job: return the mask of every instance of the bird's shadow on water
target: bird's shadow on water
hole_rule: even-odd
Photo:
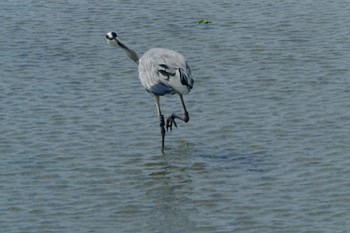
[[[191,232],[195,230],[197,226],[196,219],[197,208],[196,203],[198,196],[199,184],[209,182],[214,177],[220,177],[228,182],[232,179],[225,179],[225,177],[231,177],[235,174],[258,173],[263,173],[270,170],[270,166],[263,156],[241,152],[233,148],[222,148],[192,143],[186,140],[179,140],[168,146],[163,154],[160,150],[152,155],[144,159],[143,170],[145,177],[144,187],[146,191],[147,199],[152,201],[154,205],[150,214],[149,230],[161,229],[165,232],[172,232],[176,229],[177,232]]]
[[[254,152],[244,151],[234,148],[234,144],[232,147],[224,147],[208,145],[204,143],[200,144],[196,143],[196,144],[184,139],[178,140],[170,146],[166,146],[165,150],[163,153],[159,150],[159,158],[169,164],[176,165],[181,164],[185,166],[193,166],[193,164],[201,163],[211,167],[215,167],[223,169],[235,169],[253,172],[264,172],[270,170],[274,164],[271,160],[268,154]]]

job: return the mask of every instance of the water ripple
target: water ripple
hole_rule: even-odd
[[[346,126],[350,123],[349,106],[349,50],[348,46],[349,4],[344,3],[283,1],[205,2],[196,0],[184,3],[131,1],[97,2],[72,1],[23,4],[16,0],[0,2],[0,13],[2,21],[0,44],[1,49],[0,120],[0,189],[0,229],[6,232],[116,232],[191,232],[346,232],[350,229],[348,218],[349,200],[348,175],[349,133]],[[179,121],[178,128],[166,134],[165,154],[161,154],[159,125],[152,97],[142,88],[137,77],[137,68],[122,51],[111,48],[104,41],[105,32],[116,30],[121,38],[132,48],[141,54],[151,47],[166,47],[183,53],[189,61],[196,82],[193,91],[184,98],[191,118],[187,125]],[[162,110],[166,115],[182,111],[179,99],[175,97],[161,98]],[[212,20],[211,25],[195,24],[200,19]]]

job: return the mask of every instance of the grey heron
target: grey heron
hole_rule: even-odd
[[[143,86],[154,98],[160,123],[160,128],[162,139],[162,152],[164,152],[165,130],[164,126],[166,126],[166,130],[170,129],[171,131],[173,125],[177,128],[176,118],[186,123],[190,120],[189,115],[185,105],[183,96],[189,93],[193,87],[194,81],[191,76],[191,71],[183,55],[175,51],[162,48],[153,48],[148,50],[140,59],[137,53],[125,45],[119,38],[115,32],[109,32],[106,36],[107,43],[113,46],[122,48],[126,53],[138,66],[139,78]],[[177,94],[179,96],[184,111],[184,115],[180,115],[173,113],[167,118],[166,125],[160,106],[160,96]]]

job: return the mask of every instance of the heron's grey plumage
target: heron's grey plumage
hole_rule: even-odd
[[[140,58],[138,56],[135,52],[122,43],[115,32],[109,32],[106,37],[108,43],[115,47],[121,47],[134,62],[138,64],[139,76],[141,83],[149,93],[159,95],[176,94],[176,93],[184,95],[188,94],[193,87],[194,81],[191,76],[191,71],[183,55],[175,51],[162,48],[153,48],[149,50]]]
[[[122,48],[133,61],[138,64],[139,78],[142,84],[148,92],[154,96],[155,101],[159,118],[162,137],[162,151],[164,150],[165,126],[164,116],[161,112],[160,105],[159,96],[171,94],[178,94],[180,98],[184,111],[184,116],[180,116],[174,113],[169,116],[166,123],[166,128],[171,130],[173,125],[177,126],[175,119],[179,119],[187,123],[189,120],[189,115],[186,109],[183,96],[189,93],[193,87],[194,81],[191,75],[191,71],[183,55],[175,51],[161,48],[153,48],[148,50],[140,59],[137,53],[128,47],[120,40],[115,32],[109,32],[106,36],[107,42],[113,46]]]
[[[184,57],[179,53],[175,51],[170,50],[161,48],[153,48],[149,50],[140,58],[138,70],[139,70],[139,77],[142,84],[148,92],[158,95],[174,94],[176,93],[184,95],[188,94],[192,88],[194,82],[191,76],[191,71]]]

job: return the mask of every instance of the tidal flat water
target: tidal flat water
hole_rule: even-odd
[[[0,3],[0,79],[0,232],[151,232],[350,232],[350,127],[350,13],[350,1],[306,0],[268,1],[198,1],[94,1],[29,1],[7,0]],[[153,99],[142,87],[137,77],[137,67],[123,52],[106,44],[104,37],[108,31],[116,31],[123,42],[141,55],[151,47],[163,47],[178,51],[187,58],[195,80],[194,89],[185,99],[190,116],[190,123],[178,122],[178,127],[167,134],[165,153],[161,154],[159,126]],[[161,97],[161,104],[164,115],[182,111],[179,97]],[[197,24],[201,19],[211,20],[211,24]]]

